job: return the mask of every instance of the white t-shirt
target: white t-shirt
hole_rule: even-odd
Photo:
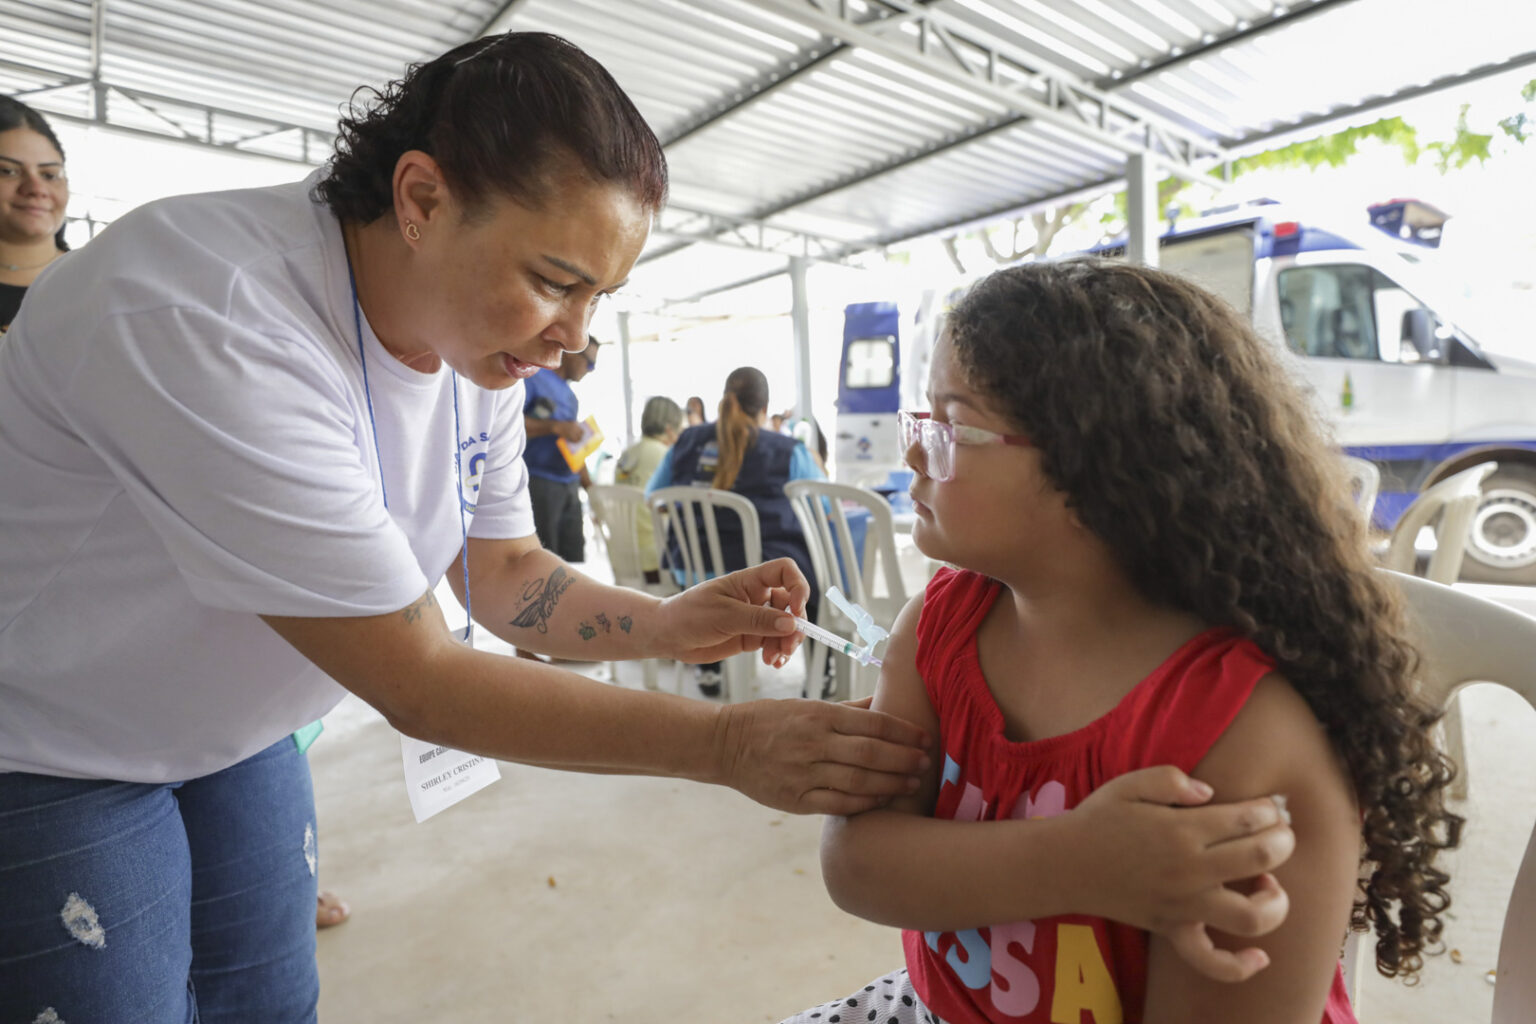
[[[502,539],[534,534],[523,453],[522,385],[491,393],[441,370],[419,374],[390,356],[362,320],[372,412],[365,391],[346,256],[337,220],[308,197],[312,180],[288,186],[172,198],[135,210],[40,277],[0,347],[0,770],[159,783],[196,777],[234,764],[330,710],[344,692],[261,621],[257,613],[315,617],[383,614],[408,606],[457,564],[463,517],[471,536]]]

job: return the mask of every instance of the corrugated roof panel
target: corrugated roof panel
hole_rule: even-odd
[[[1363,101],[1506,60],[1536,46],[1536,3],[1509,4],[1493,0],[1469,0],[1455,4],[1455,17],[1447,17],[1448,6],[1439,0],[1358,0],[1219,48],[1217,53],[1159,71],[1131,87],[1143,101],[1185,124],[1217,132],[1228,143],[1308,118],[1353,108]]]
[[[38,63],[71,76],[83,76],[89,74],[91,9],[90,0],[61,0],[39,4],[9,0],[0,0],[0,26],[6,45],[0,55],[9,60]]]
[[[923,6],[889,0],[855,0],[811,6],[803,0],[519,0],[168,0],[102,0],[106,14],[101,78],[109,86],[162,95],[150,104],[193,135],[208,130],[207,106],[225,111],[212,119],[212,138],[294,158],[323,156],[318,136],[274,129],[291,124],[327,134],[356,86],[382,86],[416,62],[467,40],[495,18],[497,29],[540,29],[564,35],[605,64],[668,146],[675,204],[861,243],[893,240],[1113,180],[1123,173],[1129,136],[1145,141],[1152,118],[1211,151],[1487,65],[1535,64],[1536,4],[1497,0],[1214,0],[942,0]],[[0,90],[32,95],[43,110],[84,119],[92,115],[89,87],[48,88],[91,74],[91,0],[0,0]],[[157,132],[168,128],[115,93],[108,120]],[[844,8],[865,19],[897,13],[896,22],[852,25],[835,20]],[[1073,90],[1060,91],[1063,77],[1087,92],[1071,124]],[[730,261],[699,259],[707,274]],[[679,253],[662,262],[695,270]]]
[[[513,27],[549,31],[571,39],[605,65],[626,90],[659,135],[664,139],[705,108],[747,88],[755,78],[792,59],[808,41],[805,31],[770,31],[778,19],[724,17],[720,4],[683,4],[661,0],[635,0],[621,5],[608,0],[530,0],[515,9]],[[677,97],[691,98],[686,109],[679,109]]]

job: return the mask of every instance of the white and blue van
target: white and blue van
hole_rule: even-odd
[[[1510,584],[1536,584],[1536,365],[1488,352],[1445,312],[1446,305],[1434,297],[1434,273],[1423,262],[1424,246],[1438,239],[1434,209],[1407,199],[1370,208],[1372,222],[1391,234],[1368,229],[1356,232],[1310,222],[1268,202],[1221,210],[1169,229],[1160,239],[1160,266],[1205,286],[1251,317],[1259,334],[1285,346],[1344,450],[1376,463],[1383,476],[1373,522],[1388,531],[1417,493],[1432,483],[1479,462],[1496,461],[1499,469],[1485,481],[1461,573],[1467,579]],[[836,458],[838,479],[866,484],[900,465],[894,414],[899,405],[920,409],[928,350],[943,321],[932,294],[906,323],[891,303],[848,306],[839,386]],[[1105,257],[1124,255],[1123,242],[1094,250]]]

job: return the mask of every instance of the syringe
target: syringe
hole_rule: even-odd
[[[881,667],[882,663],[880,659],[873,657],[869,649],[861,647],[803,618],[794,616],[796,628],[808,637],[824,644],[830,649],[844,654],[857,661],[860,665]]]

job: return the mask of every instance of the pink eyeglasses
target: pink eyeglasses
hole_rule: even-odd
[[[971,426],[957,425],[931,419],[931,413],[900,411],[898,415],[899,433],[904,456],[916,446],[921,454],[921,464],[913,463],[913,467],[937,482],[945,482],[953,479],[956,445],[989,445],[998,444],[1031,447],[1033,442],[1021,435],[1006,435]]]

